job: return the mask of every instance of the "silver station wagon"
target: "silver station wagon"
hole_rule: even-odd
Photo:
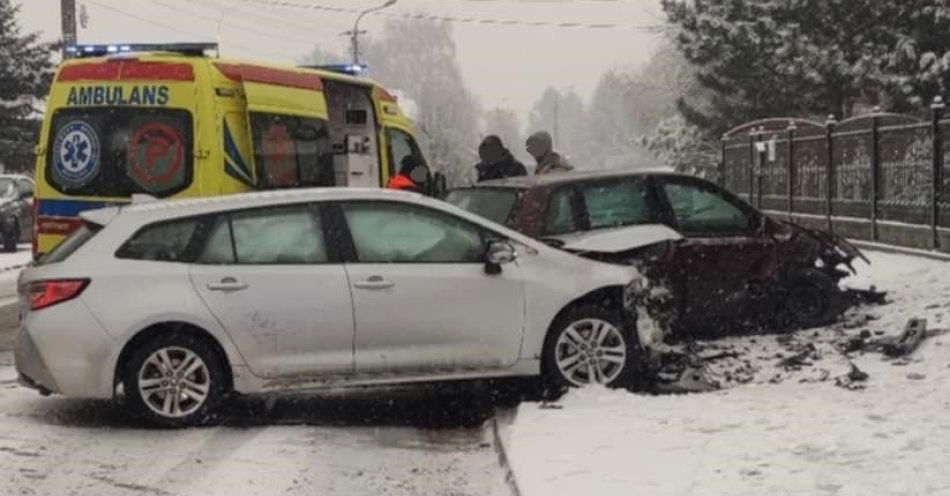
[[[639,275],[634,268],[605,264],[566,253],[443,202],[411,193],[371,189],[302,189],[170,202],[153,201],[83,213],[84,225],[19,277],[24,315],[15,357],[21,383],[44,392],[80,398],[112,398],[121,392],[130,411],[156,423],[177,426],[205,423],[214,418],[213,412],[229,394],[275,393],[359,385],[541,375],[547,387],[562,388],[597,383],[620,387],[632,379],[640,354],[632,292],[639,286]]]

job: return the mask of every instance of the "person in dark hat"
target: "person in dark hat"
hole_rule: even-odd
[[[495,179],[518,176],[524,176],[528,174],[523,164],[518,161],[503,144],[500,138],[495,135],[490,135],[485,137],[479,146],[478,150],[480,162],[475,166],[478,174],[478,182]]]

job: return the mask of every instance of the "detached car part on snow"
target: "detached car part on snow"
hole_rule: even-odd
[[[636,265],[646,276],[638,305],[648,310],[659,326],[680,334],[722,332],[735,325],[799,327],[826,323],[842,310],[845,302],[837,283],[853,269],[854,258],[866,259],[857,248],[836,235],[774,220],[718,185],[698,178],[662,172],[612,172],[587,172],[515,178],[480,183],[476,186],[454,190],[445,198],[450,202],[542,240],[557,248],[599,261]]]

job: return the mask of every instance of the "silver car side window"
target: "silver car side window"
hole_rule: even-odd
[[[343,209],[355,247],[358,261],[368,263],[478,263],[482,261],[482,240],[477,228],[444,214],[413,206],[389,203],[344,204]]]
[[[235,260],[229,215],[222,215],[217,218],[205,244],[196,260],[197,263],[206,264],[233,264]]]
[[[184,219],[154,224],[147,226],[138,232],[121,247],[116,253],[117,258],[141,260],[171,262],[181,262],[189,245],[199,226],[200,220],[196,219]]]
[[[288,209],[253,211],[231,214],[231,225],[236,253],[236,261],[240,264],[302,264],[323,263],[328,261],[328,255],[319,216],[307,207]]]

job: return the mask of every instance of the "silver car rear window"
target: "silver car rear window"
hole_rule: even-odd
[[[38,261],[36,265],[42,265],[60,262],[66,259],[76,251],[97,233],[103,226],[87,222],[74,231],[64,239]]]

